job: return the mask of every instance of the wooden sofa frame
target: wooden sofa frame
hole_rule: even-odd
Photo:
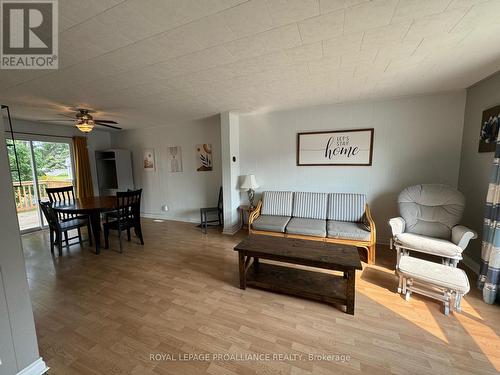
[[[367,253],[367,258],[368,264],[374,264],[376,256],[376,230],[375,223],[372,218],[369,206],[366,203],[365,210],[365,215],[370,225],[370,240],[368,241],[345,239],[322,237],[318,237],[303,235],[285,233],[269,231],[265,231],[252,229],[252,223],[261,215],[262,201],[260,199],[255,209],[249,215],[248,225],[249,235],[255,234],[282,237],[302,239],[349,245],[365,249]]]

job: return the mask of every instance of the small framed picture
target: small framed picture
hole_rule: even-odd
[[[212,160],[212,145],[210,144],[197,144],[196,146],[197,162],[197,171],[212,171],[213,169]]]
[[[180,146],[168,146],[167,148],[168,154],[167,152],[168,171],[171,173],[183,172],[182,159],[182,150]]]
[[[500,105],[499,105],[483,111],[481,127],[480,135],[478,152],[482,153],[485,152],[493,152],[495,151],[498,134],[499,130],[500,112]]]
[[[154,171],[155,169],[155,162],[154,149],[145,149],[143,153],[143,169],[146,171]]]

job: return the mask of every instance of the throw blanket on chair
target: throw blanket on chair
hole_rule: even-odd
[[[500,138],[498,138],[496,148],[486,202],[486,206],[484,218],[480,275],[478,281],[478,287],[483,290],[483,298],[486,303],[493,304],[496,298],[500,297],[499,293],[500,271]]]

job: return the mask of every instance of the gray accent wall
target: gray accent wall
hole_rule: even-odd
[[[485,202],[490,176],[494,153],[478,153],[478,144],[483,110],[500,104],[500,74],[498,73],[488,78],[479,82],[467,89],[464,126],[462,142],[462,153],[459,180],[459,190],[466,196],[466,205],[463,223],[479,233],[479,239],[473,240],[464,253],[464,257],[473,262],[470,266],[475,267],[479,264],[481,252],[481,241],[483,218]]]

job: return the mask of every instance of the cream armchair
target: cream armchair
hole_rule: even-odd
[[[456,266],[462,258],[462,254],[470,240],[477,237],[476,233],[464,226],[458,224],[461,219],[465,205],[465,198],[460,192],[446,185],[430,184],[408,187],[399,194],[398,201],[401,217],[389,219],[389,224],[392,230],[391,248],[396,248],[398,255],[398,266],[401,254],[406,254],[412,251],[430,254],[441,257],[444,264]]]

